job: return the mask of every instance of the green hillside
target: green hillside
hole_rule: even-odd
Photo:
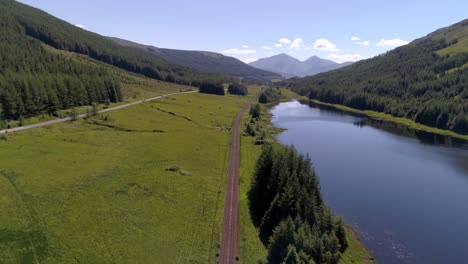
[[[217,53],[204,51],[196,51],[180,50],[159,48],[140,44],[116,38],[110,38],[121,45],[125,46],[138,48],[153,56],[161,58],[169,62],[195,69],[202,72],[207,72],[231,75],[232,76],[244,78],[253,81],[269,81],[273,79],[281,79],[281,75],[256,68],[246,64],[237,59]]]
[[[150,57],[144,52],[138,49],[121,46],[106,37],[84,30],[48,14],[40,10],[19,3],[11,0],[1,1],[0,7],[3,15],[16,23],[13,26],[19,34],[29,36],[58,49],[70,51],[86,55],[93,58],[132,72],[138,73],[156,79],[160,79],[164,78],[169,74],[173,74],[178,81],[182,83],[187,84],[194,80],[198,80],[204,78],[213,78],[216,76],[198,73],[188,68],[172,64],[156,57]]]
[[[468,135],[468,19],[446,28],[440,29],[407,45],[395,49],[377,57],[356,63],[349,67],[307,78],[289,80],[282,83],[293,90],[323,102],[343,105],[362,110],[371,110],[409,119],[421,124]]]
[[[122,89],[122,82],[135,77],[128,77],[133,73],[155,79],[168,80],[179,84],[197,85],[203,80],[228,81],[231,77],[212,74],[200,73],[188,68],[172,64],[134,48],[123,47],[105,37],[86,31],[54,17],[42,11],[14,1],[7,0],[0,3],[0,127],[7,127],[7,120],[17,120],[41,114],[57,115],[57,110],[107,101],[114,102],[121,101],[127,92]]]

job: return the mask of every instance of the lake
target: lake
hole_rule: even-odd
[[[413,130],[401,125],[349,114],[329,107],[318,106],[312,103],[293,101],[277,105],[271,110],[273,126],[288,129],[276,137],[282,144],[294,146],[299,152],[310,155],[314,167],[318,175],[323,196],[336,215],[341,215],[347,223],[357,231],[368,248],[379,263],[468,263],[468,145],[465,141]]]

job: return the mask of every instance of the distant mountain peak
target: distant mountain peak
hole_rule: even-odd
[[[314,75],[319,73],[328,71],[340,68],[349,65],[348,63],[339,64],[330,60],[322,59],[315,55],[311,57],[304,61],[301,61],[285,53],[281,53],[270,57],[260,59],[254,62],[250,63],[251,66],[261,69],[270,71],[281,74],[284,77],[288,78],[297,76],[301,77]]]

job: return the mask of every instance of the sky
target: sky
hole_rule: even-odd
[[[352,1],[314,0],[289,0],[285,1],[245,0],[228,1],[222,0],[137,0],[128,1],[108,0],[84,0],[76,1],[54,0],[20,0],[20,2],[39,8],[70,23],[102,35],[117,37],[148,45],[164,48],[211,51],[234,57],[246,62],[282,53],[304,60],[314,55],[338,62],[355,61],[377,55],[421,37],[439,28],[447,26],[468,18],[468,1],[462,0],[415,1],[407,0],[356,0]]]

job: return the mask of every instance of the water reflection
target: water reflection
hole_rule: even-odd
[[[401,124],[387,121],[369,118],[364,115],[361,115],[344,111],[330,106],[320,105],[310,101],[302,100],[299,103],[315,108],[325,110],[332,115],[346,116],[350,115],[361,118],[353,123],[355,126],[362,127],[368,126],[389,132],[396,135],[411,138],[417,138],[420,143],[426,144],[468,149],[468,141],[461,139],[428,132],[420,130],[413,129]]]
[[[309,153],[319,176],[324,197],[333,210],[344,217],[347,223],[354,227],[380,263],[464,263],[468,257],[466,249],[466,240],[468,216],[468,150],[466,141],[416,130],[395,123],[371,119],[364,116],[350,114],[331,107],[319,106],[309,102],[296,102],[280,103],[272,109],[273,116],[272,121],[275,126],[288,129],[278,136],[279,141],[288,145],[294,145],[301,153]]]

